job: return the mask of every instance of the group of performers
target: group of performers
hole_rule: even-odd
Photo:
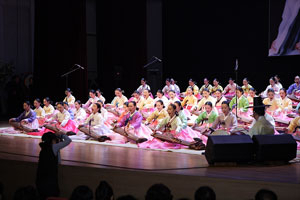
[[[153,148],[168,149],[189,148],[199,150],[205,149],[206,140],[209,135],[226,135],[247,134],[251,135],[262,134],[278,134],[278,132],[296,135],[299,134],[300,119],[299,115],[300,109],[300,78],[296,75],[295,82],[287,90],[282,87],[277,76],[270,78],[270,84],[261,94],[257,95],[255,90],[250,84],[248,79],[244,77],[242,87],[238,86],[233,79],[229,78],[228,85],[223,89],[217,78],[213,80],[213,86],[205,77],[203,86],[199,88],[194,80],[190,79],[186,90],[180,93],[180,89],[173,79],[167,79],[166,84],[162,90],[158,90],[154,99],[145,79],[141,79],[141,84],[128,100],[119,87],[115,91],[115,96],[111,103],[107,103],[100,90],[89,90],[89,100],[84,104],[75,98],[68,87],[65,91],[65,97],[62,102],[57,102],[54,107],[49,97],[33,100],[34,111],[31,107],[31,103],[26,100],[23,104],[24,111],[19,117],[10,119],[9,124],[15,128],[31,135],[42,135],[46,132],[61,132],[67,134],[73,139],[79,139],[86,140],[93,139],[100,142],[119,143],[123,144],[129,142],[134,143],[143,148]]]

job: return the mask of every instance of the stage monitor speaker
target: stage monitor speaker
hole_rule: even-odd
[[[292,135],[286,134],[282,134],[284,135],[255,135],[253,136],[255,159],[257,161],[287,161],[291,160],[295,158],[297,154],[297,144],[295,140]]]
[[[234,162],[238,163],[243,162],[249,162],[253,160],[253,142],[250,136],[248,135],[236,135],[228,136],[224,135],[226,136],[209,136],[208,139],[205,152],[205,156],[209,164],[228,162]]]

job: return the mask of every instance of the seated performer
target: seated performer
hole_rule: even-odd
[[[166,149],[173,148],[177,149],[182,147],[183,146],[187,146],[191,148],[200,150],[205,148],[205,146],[200,142],[202,141],[195,142],[193,138],[182,127],[182,123],[179,117],[177,116],[176,107],[173,103],[168,106],[167,112],[168,110],[168,116],[161,121],[156,127],[153,134],[152,134],[154,138],[153,139],[141,144],[139,144],[139,147],[146,148],[153,148]],[[158,132],[162,131],[162,133]]]
[[[99,99],[100,100],[104,103],[105,103],[105,99],[106,100],[102,94],[103,94],[100,89],[97,89],[96,91],[96,95]]]
[[[249,133],[248,133],[251,137],[254,135],[273,135],[275,131],[274,132],[274,127],[265,117],[265,105],[263,105],[263,104],[260,97],[255,97],[259,99],[258,100],[254,100],[253,113],[253,117],[256,121],[253,126],[254,127],[250,128]],[[256,103],[257,101],[257,105]]]
[[[232,78],[229,78],[229,82],[228,80],[229,84],[224,88],[223,94],[226,98],[231,99],[235,96],[235,93],[237,85]]]
[[[41,100],[38,98],[34,100],[34,107],[35,107],[34,111],[36,114],[36,116],[39,120],[41,117],[41,119],[45,118],[45,110],[40,106],[41,104]]]
[[[150,86],[146,84],[148,82],[144,79],[146,78],[142,78],[141,81],[141,85],[137,88],[137,92],[138,90],[139,94],[143,94],[143,92],[146,88],[147,89],[150,91]]]
[[[267,95],[269,89],[273,89],[275,94],[275,97],[278,98],[279,96],[279,92],[280,88],[278,88],[278,87],[275,82],[276,82],[275,78],[273,77],[272,76],[269,80],[270,85],[268,86],[267,87],[264,92],[263,91],[261,95],[264,99],[265,97],[266,99]]]
[[[23,111],[17,118],[13,118],[9,119],[9,123],[14,129],[23,131],[28,132],[37,132],[37,130],[39,126],[38,120],[36,118],[36,114],[30,107],[30,103],[29,101],[25,101],[23,104],[24,113]]]
[[[124,103],[128,101],[127,97],[123,95],[124,91],[122,89],[118,88],[115,91],[115,96],[111,103],[113,105],[111,106],[118,107],[122,107]]]
[[[257,97],[256,92],[257,91],[253,88],[250,88],[249,91],[249,93],[247,97],[249,104],[249,106],[253,106],[253,98],[256,97]]]
[[[213,106],[212,102],[208,101],[205,104],[205,111],[200,114],[199,115],[197,119],[195,121],[193,127],[194,128],[198,125],[206,124],[206,126],[209,126],[209,124],[212,124],[216,119],[218,115],[214,110],[213,112]]]
[[[219,89],[218,88],[215,92],[215,100],[216,98],[215,106],[216,110],[217,108],[218,113],[221,113],[221,108],[222,102],[227,101],[227,99],[222,95],[222,91]]]
[[[164,94],[164,95],[168,97],[168,94],[170,90],[175,90],[175,89],[174,85],[172,85],[170,80],[168,77],[166,80],[166,84],[162,90],[162,91]]]
[[[235,108],[237,109],[241,112],[247,112],[248,110],[249,103],[246,97],[243,95],[244,91],[241,87],[237,87],[237,91],[236,92],[237,96],[234,97],[230,102],[230,109],[233,109],[233,107],[237,107]],[[237,106],[236,103],[236,97],[237,99]]]
[[[196,107],[197,103],[197,99],[193,94],[193,89],[190,85],[187,89],[186,95],[181,104],[184,107],[189,110],[193,110]]]
[[[200,91],[199,91],[201,95],[202,95],[202,94],[205,89],[208,90],[209,94],[210,93],[212,89],[212,85],[209,84],[209,80],[206,78],[204,78],[204,84],[200,89]]]
[[[300,135],[300,116],[299,116],[295,118],[290,122],[290,123],[287,129],[287,132],[290,133],[297,133],[295,134]],[[298,113],[299,115],[300,113],[300,106],[296,108],[296,110]]]
[[[251,82],[247,79],[249,78],[244,78],[243,81],[243,86],[242,87],[244,95],[247,97],[250,89],[251,88],[253,87],[249,84]]]
[[[281,88],[279,94],[280,94],[280,98],[278,100],[278,107],[279,105],[278,111],[281,112],[291,112],[292,110],[292,102],[287,96],[286,90],[285,88]]]
[[[269,108],[268,106],[267,111],[271,113],[272,116],[274,111],[275,112],[279,107],[278,103],[278,99],[276,98],[275,97],[275,93],[273,89],[271,87],[269,90],[268,88],[267,94],[267,98],[264,99],[263,102],[264,105],[269,105]]]
[[[203,112],[206,102],[208,102],[208,101],[212,103],[213,107],[213,109],[216,101],[216,99],[215,98],[211,96],[208,89],[204,89],[202,93],[203,98],[202,96],[202,98],[197,105],[197,109],[196,112],[194,112],[192,113],[198,116],[199,115],[202,110]]]
[[[89,92],[89,97],[90,97],[86,103],[81,106],[87,111],[85,112],[89,114],[91,113],[91,109],[92,105],[98,101],[99,99],[96,95],[96,94],[95,90],[91,89]]]
[[[192,91],[194,95],[197,99],[200,99],[201,97],[201,95],[200,95],[198,86],[196,85],[196,81],[192,80],[194,79],[189,79],[189,85],[187,89],[186,88],[186,92],[182,93],[183,97],[187,96],[188,95],[188,91],[187,91],[190,86],[192,89]]]
[[[237,127],[238,123],[237,122],[236,116],[230,111],[229,102],[230,101],[223,101],[221,107],[222,111],[213,123],[211,127],[213,129],[221,129],[225,130],[230,133],[234,132]]]
[[[280,80],[279,76],[277,75],[274,76],[275,82],[275,83],[279,89],[283,88],[282,84],[279,82]]]
[[[168,114],[166,110],[164,108],[164,104],[162,100],[157,100],[155,104],[155,108],[156,108],[154,112],[152,112],[150,116],[146,119],[146,125],[150,125],[150,128],[155,127],[156,127],[157,124],[160,123],[161,120],[168,116]]]
[[[67,102],[70,107],[73,108],[74,108],[75,104],[74,106],[75,102],[75,98],[72,94],[72,92],[70,88],[68,88],[65,90],[65,94],[66,96],[63,101],[63,102]]]
[[[96,103],[92,105],[92,112],[90,116],[86,119],[85,123],[78,126],[78,129],[85,134],[99,141],[99,142],[103,142],[107,140],[110,140],[110,138],[105,135],[108,134],[112,132],[104,123],[103,117],[101,114],[101,107],[100,103]],[[81,133],[77,134],[80,135],[80,134]]]
[[[87,116],[86,112],[85,111],[81,106],[82,104],[80,100],[76,100],[75,103],[75,108],[74,119],[77,124],[81,124],[82,123],[86,120]]]
[[[45,117],[48,118],[52,117],[52,114],[53,116],[55,110],[53,106],[51,105],[51,101],[49,97],[45,97],[47,98],[44,98],[43,102],[44,106],[43,108],[45,112]]]
[[[177,85],[175,80],[172,78],[170,79],[171,85],[175,86],[174,87],[174,90],[177,96],[178,95],[179,97],[180,93],[180,89],[178,85]]]
[[[213,81],[213,86],[211,90],[211,95],[215,95],[213,94],[217,91],[215,90],[220,90],[222,94],[223,90],[223,88],[220,84],[218,79],[216,77]]]
[[[70,119],[73,120],[74,120],[74,112],[73,111],[69,106],[67,102],[64,102],[64,109],[68,111],[70,115]]]
[[[68,132],[73,132],[68,134],[75,135],[78,131],[78,130],[74,121],[72,119],[71,121],[70,113],[66,110],[64,108],[64,103],[62,102],[58,102],[57,105],[57,110],[59,111],[50,118],[45,121],[51,123],[49,124],[45,124],[44,127],[52,131],[57,132],[62,132],[66,134]]]
[[[157,95],[155,96],[157,96],[154,100],[154,105],[158,100],[162,100],[165,106],[166,104],[167,106],[168,100],[168,99],[165,95],[164,97],[164,92],[163,94],[162,90],[158,90],[157,93]],[[168,92],[172,91],[174,90],[171,90]]]
[[[128,107],[129,113],[124,116],[121,120],[120,122],[114,124],[114,126],[113,131],[120,134],[125,137],[136,142],[137,143],[141,143],[146,141],[151,138],[151,129],[142,124],[142,120],[143,118],[141,114],[136,109],[136,102],[132,101],[128,103]],[[145,89],[144,92],[146,91]],[[121,128],[124,127],[123,129]]]
[[[131,95],[134,97],[133,100],[134,101],[137,103],[137,108],[139,109],[143,107],[142,105],[144,100],[144,97],[141,95],[140,94],[137,90]]]
[[[154,110],[154,101],[152,97],[150,97],[150,91],[146,89],[145,89],[143,93],[143,96],[144,98],[140,105],[142,106],[139,109],[143,117],[146,118],[150,116],[150,115]]]
[[[168,106],[169,104],[173,104],[177,101],[181,101],[177,98],[175,91],[171,90],[169,92],[169,99],[167,104],[165,105]]]
[[[292,95],[295,90],[300,90],[300,77],[299,76],[295,76],[294,82],[296,82],[294,84],[290,85],[287,91],[288,96],[289,95]]]

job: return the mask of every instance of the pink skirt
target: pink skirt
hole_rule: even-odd
[[[78,131],[77,126],[76,128],[76,124],[73,120],[69,120],[65,126],[63,127],[59,125],[61,124],[57,123],[53,125],[60,129],[67,131],[67,132],[70,131],[77,133]],[[49,132],[53,132],[53,131],[48,129],[44,127],[38,132],[36,132],[26,133],[29,135],[42,136],[44,133]]]
[[[227,100],[230,100],[236,95],[235,92],[230,92],[232,93],[229,92],[224,95]]]

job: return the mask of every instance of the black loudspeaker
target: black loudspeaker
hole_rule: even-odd
[[[248,135],[235,135],[229,136],[223,135],[221,136],[209,136],[208,139],[205,152],[205,156],[209,164],[213,164],[216,162],[248,162],[253,160],[253,142],[250,136]]]
[[[257,161],[288,161],[294,159],[297,155],[297,144],[295,140],[292,135],[286,134],[282,134],[284,135],[255,135],[253,136],[255,159]]]

